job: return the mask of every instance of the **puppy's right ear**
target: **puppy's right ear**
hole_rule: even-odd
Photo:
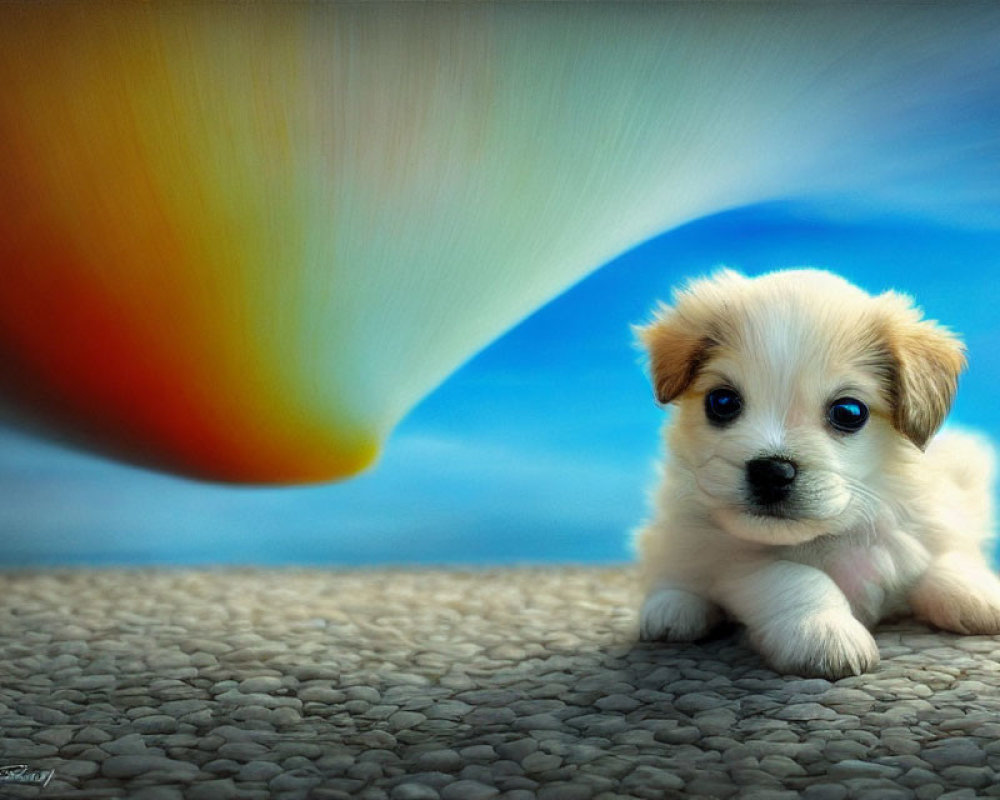
[[[684,319],[674,308],[661,304],[654,319],[649,325],[633,327],[638,340],[648,355],[652,381],[658,403],[666,405],[684,392],[694,379],[714,342]]]
[[[935,322],[924,319],[909,297],[893,292],[887,292],[877,297],[883,345],[889,357],[887,367],[882,368],[889,376],[889,394],[893,409],[893,426],[922,450],[941,425],[949,411],[957,389],[957,381],[966,364],[964,345],[955,335]]]

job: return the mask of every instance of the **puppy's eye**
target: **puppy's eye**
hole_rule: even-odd
[[[709,421],[717,425],[722,425],[733,421],[741,412],[743,403],[740,395],[736,390],[729,388],[716,388],[707,393],[705,397],[705,412]]]
[[[867,421],[869,416],[868,407],[862,402],[853,398],[845,397],[834,401],[829,408],[828,415],[829,422],[836,430],[846,433],[852,433],[861,429]]]

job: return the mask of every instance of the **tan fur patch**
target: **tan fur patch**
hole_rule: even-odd
[[[699,367],[704,363],[715,342],[687,324],[667,307],[663,307],[657,321],[638,330],[639,338],[649,354],[651,377],[658,402],[665,404],[669,403],[685,391],[697,375]]]
[[[906,296],[889,291],[879,297],[881,340],[890,361],[885,366],[892,376],[890,399],[893,410],[893,426],[922,450],[942,424],[949,411],[957,389],[958,378],[966,364],[964,346],[950,331],[932,321],[922,319],[919,311]]]

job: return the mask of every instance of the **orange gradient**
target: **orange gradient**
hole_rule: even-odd
[[[352,474],[370,463],[378,447],[373,430],[330,407],[320,409],[282,362],[286,331],[274,329],[287,286],[296,284],[297,252],[288,249],[300,232],[287,207],[279,168],[288,133],[279,124],[262,131],[252,93],[220,80],[185,38],[189,27],[145,11],[56,6],[45,9],[7,9],[0,27],[0,83],[8,87],[0,101],[0,138],[6,151],[0,162],[0,350],[4,362],[0,386],[28,418],[69,439],[140,463],[215,480],[262,483],[330,480]],[[191,47],[190,58],[165,58],[165,49]],[[267,224],[271,220],[284,226],[278,242]]]

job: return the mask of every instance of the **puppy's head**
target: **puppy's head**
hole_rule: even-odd
[[[791,270],[749,279],[730,271],[693,283],[675,295],[673,307],[661,306],[653,322],[637,331],[647,352],[657,400],[677,405],[668,440],[675,465],[691,474],[697,498],[717,524],[733,536],[767,544],[795,544],[826,534],[836,534],[873,521],[880,499],[881,478],[926,445],[948,412],[964,362],[962,343],[944,329],[924,319],[908,298],[891,292],[873,297],[836,276],[816,270]]]

